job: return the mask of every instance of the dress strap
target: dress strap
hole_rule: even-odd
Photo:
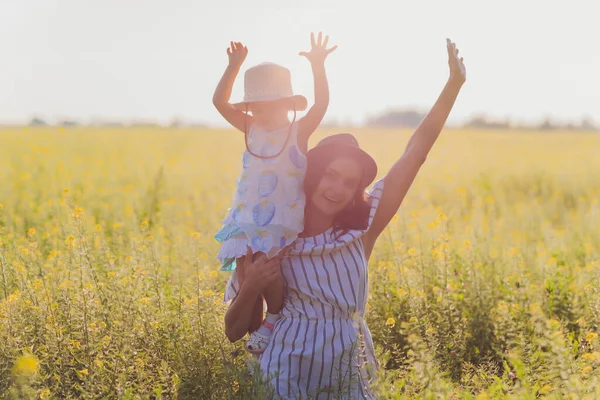
[[[282,154],[285,149],[286,149],[293,131],[296,131],[295,127],[296,123],[296,112],[294,109],[294,118],[288,129],[285,141],[281,148],[276,154],[268,156],[261,156],[254,153],[250,150],[249,145],[249,138],[250,132],[245,132],[245,143],[247,151],[253,156],[260,159],[272,159],[277,157]]]

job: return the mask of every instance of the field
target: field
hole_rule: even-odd
[[[246,375],[247,359],[241,343],[229,344],[223,333],[224,305],[220,302],[227,274],[219,271],[215,258],[218,247],[212,237],[228,207],[243,148],[242,136],[230,131],[179,129],[16,128],[0,130],[0,398],[156,398],[205,399],[264,398],[265,388]],[[367,317],[384,369],[376,387],[382,398],[527,399],[600,399],[600,137],[599,133],[467,131],[447,130],[437,144],[394,221],[380,238],[370,262],[370,297]],[[355,130],[363,147],[378,160],[381,176],[403,150],[411,132]]]

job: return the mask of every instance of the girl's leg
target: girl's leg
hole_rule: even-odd
[[[254,307],[252,311],[252,316],[249,328],[247,333],[251,333],[257,331],[262,325],[264,314],[263,306],[264,302],[263,296],[260,296],[256,301]],[[242,256],[236,259],[236,267],[235,272],[237,276],[238,285],[241,289],[241,287],[245,279],[245,275],[246,273],[244,265],[246,256]]]
[[[282,282],[276,282],[267,289],[263,294],[264,297],[267,304],[267,311],[264,320],[257,330],[257,332],[266,337],[270,336],[274,327],[275,323],[279,320],[280,316],[279,314],[283,306],[284,288]]]
[[[262,326],[263,316],[263,300],[262,296],[256,300],[252,313],[253,313],[248,332],[251,333],[256,331]]]
[[[255,354],[261,354],[268,344],[273,330],[273,326],[279,318],[279,313],[283,305],[284,289],[283,278],[278,282],[276,282],[264,291],[259,301],[255,305],[253,319],[253,324],[256,320],[260,325],[256,328],[256,333],[252,333],[246,347],[249,351]],[[263,296],[267,304],[267,312],[263,322],[263,313],[262,309],[263,305]],[[257,257],[263,253],[258,253],[253,256]],[[260,320],[257,319],[260,315]]]
[[[267,312],[263,324],[257,331],[267,336],[269,336],[274,325],[280,317],[279,314],[282,308],[285,294],[285,289],[283,279],[278,280],[280,281],[275,282],[266,289],[263,293],[264,298],[267,305]]]
[[[271,314],[277,314],[281,311],[285,294],[285,290],[284,285],[282,280],[273,284],[266,289],[263,295],[267,304],[267,312]]]

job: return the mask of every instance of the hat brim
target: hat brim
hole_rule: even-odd
[[[259,97],[253,98],[246,101],[241,102],[232,104],[235,108],[245,112],[247,105],[251,103],[276,102],[285,102],[289,103],[290,110],[303,111],[307,109],[308,103],[307,99],[301,95],[295,95],[287,97],[275,96]]]
[[[374,180],[376,178],[378,169],[375,160],[367,153],[358,147],[344,143],[328,143],[313,148],[308,151],[306,155],[309,164],[312,159],[332,159],[342,156],[348,156],[359,161],[359,162],[363,168],[363,175],[361,183],[364,188],[368,187]]]

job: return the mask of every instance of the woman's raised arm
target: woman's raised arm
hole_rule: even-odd
[[[393,166],[384,178],[384,189],[374,218],[365,238],[365,244],[370,250],[379,235],[396,213],[413,182],[421,166],[425,161],[431,149],[438,137],[452,109],[459,92],[466,79],[466,70],[462,59],[458,55],[458,50],[453,42],[447,39],[448,62],[450,71],[449,78],[437,101],[411,137],[403,154]]]

